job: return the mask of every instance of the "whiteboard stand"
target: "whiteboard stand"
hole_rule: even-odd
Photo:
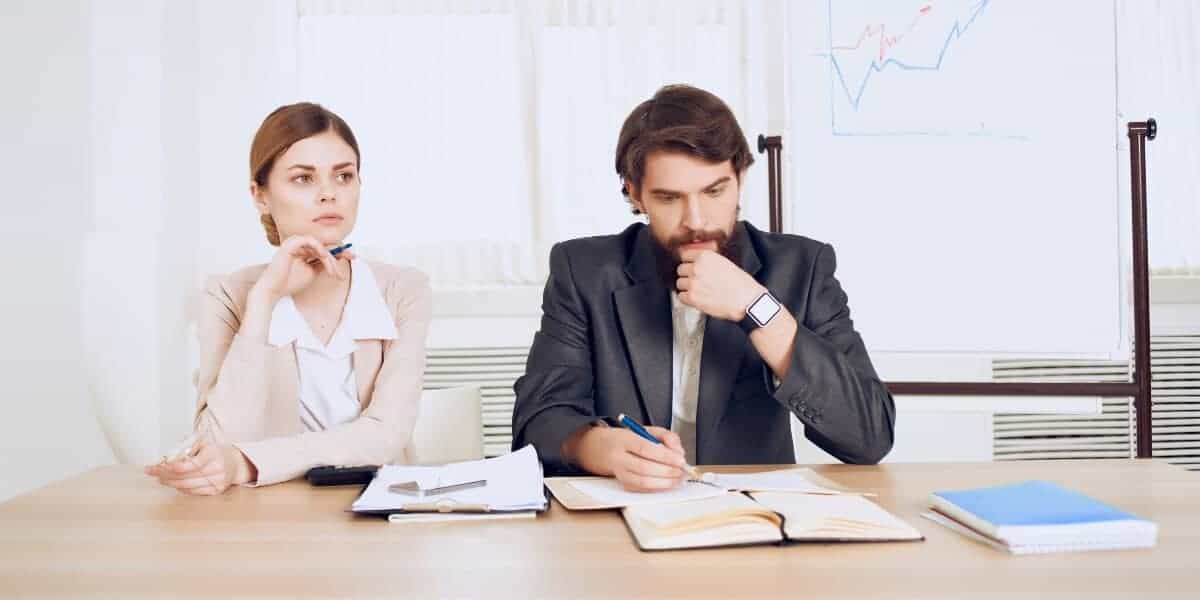
[[[1154,118],[1141,122],[1131,122],[1127,125],[1130,144],[1133,254],[1134,344],[1134,366],[1131,382],[1125,383],[954,382],[885,382],[892,395],[1015,396],[1083,396],[1134,397],[1136,428],[1136,452],[1138,458],[1152,458],[1152,402],[1151,389],[1149,273],[1148,255],[1145,142],[1156,138],[1157,124]],[[758,151],[768,155],[770,230],[774,233],[782,233],[781,136],[760,136],[758,140]]]

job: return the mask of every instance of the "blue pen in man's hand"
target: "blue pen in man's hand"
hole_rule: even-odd
[[[655,437],[639,423],[623,413],[618,415],[617,420],[620,424],[632,431],[639,436],[655,444],[661,445],[663,442]],[[704,482],[703,478],[694,467],[685,463],[685,470],[690,478],[694,480]]]

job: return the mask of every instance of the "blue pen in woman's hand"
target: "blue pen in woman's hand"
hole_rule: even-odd
[[[623,413],[618,415],[617,420],[619,423],[639,436],[655,444],[661,445],[662,441],[655,437],[639,423]],[[695,467],[684,462],[685,471],[690,479],[701,482],[705,481]]]

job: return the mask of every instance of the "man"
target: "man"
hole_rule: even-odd
[[[679,85],[665,87],[633,110],[620,130],[615,166],[634,212],[648,218],[616,235],[570,240],[552,248],[540,330],[535,336],[524,375],[514,384],[513,448],[533,443],[549,473],[587,472],[617,478],[628,490],[667,490],[683,481],[687,464],[794,463],[789,413],[803,421],[807,438],[846,463],[876,463],[893,447],[894,402],[875,372],[859,335],[852,327],[846,295],[834,277],[835,255],[831,246],[799,236],[765,233],[738,219],[742,178],[754,159],[735,117],[719,98],[701,89]],[[663,445],[655,444],[614,423],[621,412],[641,422]]]

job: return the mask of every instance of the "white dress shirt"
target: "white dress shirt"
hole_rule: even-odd
[[[351,283],[341,319],[328,344],[322,344],[304,319],[290,296],[282,298],[272,310],[268,339],[270,344],[278,347],[294,342],[299,378],[300,421],[307,431],[322,431],[358,418],[362,409],[352,362],[353,353],[358,339],[396,339],[397,330],[372,271],[365,261],[353,260],[351,264]]]
[[[681,302],[676,291],[671,291],[673,335],[672,368],[672,409],[671,430],[680,436],[688,462],[694,465],[696,458],[696,420],[699,385],[699,378],[704,334],[707,318],[702,312]]]

